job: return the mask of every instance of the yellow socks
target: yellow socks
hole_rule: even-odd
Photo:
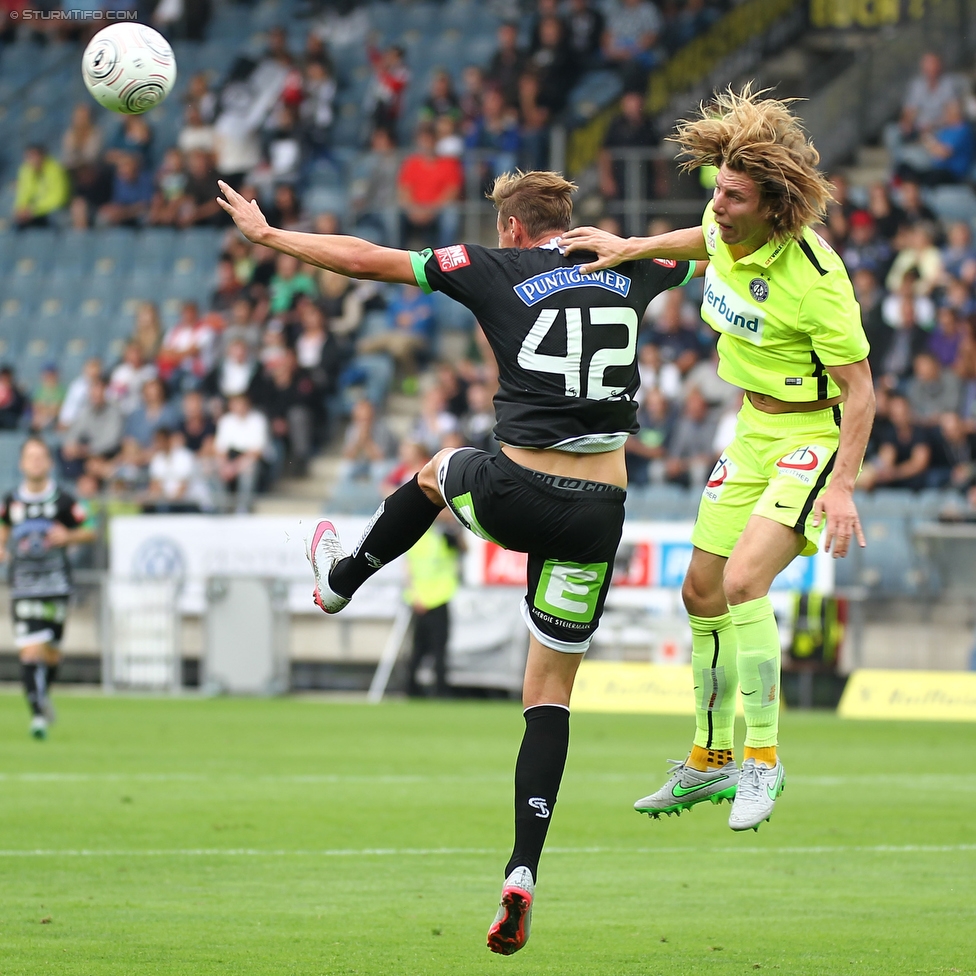
[[[690,755],[685,764],[690,768],[705,772],[721,768],[733,760],[733,749],[708,749],[694,744]]]
[[[777,746],[759,747],[754,747],[746,746],[744,750],[744,759],[754,759],[757,764],[764,764],[771,769],[776,765],[777,759]]]

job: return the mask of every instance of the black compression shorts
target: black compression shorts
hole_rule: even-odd
[[[626,491],[616,486],[543,474],[518,465],[502,453],[494,456],[471,448],[461,448],[446,456],[438,468],[438,482],[442,495],[459,521],[476,534],[505,548],[528,553],[527,592],[521,611],[532,634],[547,647],[569,653],[585,652],[598,625],[612,577],[614,561],[622,530]]]

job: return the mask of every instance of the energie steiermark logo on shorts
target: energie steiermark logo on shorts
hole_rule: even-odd
[[[711,266],[706,270],[704,290],[701,309],[703,318],[716,329],[745,339],[757,345],[761,345],[765,319],[765,312],[754,302],[740,296],[718,278]]]
[[[576,563],[553,560],[547,560],[543,568],[534,598],[535,607],[559,620],[588,624],[594,617],[599,594],[608,569],[608,563]]]

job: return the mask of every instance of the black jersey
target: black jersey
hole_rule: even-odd
[[[53,524],[57,522],[70,529],[76,528],[87,520],[87,513],[75,499],[52,483],[46,491],[36,495],[27,492],[22,486],[4,497],[0,519],[10,530],[10,577],[11,597],[16,598],[67,596],[71,590],[70,569],[65,548],[48,546],[47,536]]]
[[[499,389],[494,400],[496,416],[495,438],[514,447],[585,449],[584,442],[605,443],[637,431],[635,396],[639,387],[636,353],[638,326],[649,302],[662,291],[686,283],[695,266],[687,261],[639,260],[583,276],[577,266],[587,258],[563,254],[555,244],[531,249],[492,249],[469,243],[410,254],[419,286],[427,292],[440,291],[469,308],[475,314],[495,354],[499,373]]]

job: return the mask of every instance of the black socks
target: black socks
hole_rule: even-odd
[[[44,704],[47,698],[49,688],[54,679],[56,672],[56,667],[52,667],[39,663],[22,663],[22,681],[25,693],[32,715],[39,716],[44,715]]]
[[[329,574],[329,587],[338,595],[350,598],[364,582],[384,565],[411,548],[430,527],[443,507],[430,501],[419,485],[416,475],[381,503],[368,526],[361,541],[351,555],[339,561]]]
[[[526,727],[516,764],[515,781],[515,842],[512,855],[505,869],[506,878],[517,866],[527,866],[535,879],[564,768],[569,744],[569,709],[559,705],[538,705],[526,709],[524,715]]]

